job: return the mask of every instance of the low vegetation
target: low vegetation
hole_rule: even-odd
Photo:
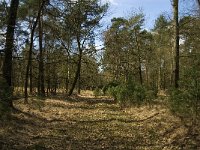
[[[157,104],[150,108],[149,106],[134,107],[134,106],[121,109],[120,105],[115,103],[112,99],[104,98],[98,98],[74,97],[61,100],[52,99],[40,100],[33,98],[27,106],[21,99],[14,102],[15,107],[18,109],[18,112],[12,114],[11,118],[0,123],[0,147],[2,150],[19,149],[28,149],[33,150],[46,149],[50,150],[83,149],[145,149],[156,149],[177,150],[182,148],[185,149],[195,149],[200,148],[199,142],[200,136],[194,136],[196,132],[191,132],[188,127],[184,125],[180,119],[169,112],[165,105]]]

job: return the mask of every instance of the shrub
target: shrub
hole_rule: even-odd
[[[144,86],[140,85],[136,85],[134,89],[134,98],[137,104],[141,104],[145,101],[146,97],[146,90]]]
[[[95,90],[93,92],[94,96],[97,97],[102,95],[102,92],[100,88],[95,88]]]
[[[110,82],[102,88],[103,95],[105,95],[108,93],[105,93],[109,91],[107,90],[113,87],[116,87],[121,84],[117,83],[119,82],[113,81],[111,82]]]
[[[116,99],[117,101],[117,87],[111,87],[107,89],[106,94],[113,97],[115,101]]]
[[[0,89],[0,100],[3,101],[7,101],[11,100],[12,96],[12,90],[8,85],[6,82],[6,80],[4,78],[0,77],[0,86],[1,84]]]
[[[146,93],[146,100],[145,100],[147,104],[151,105],[154,99],[156,99],[157,95],[156,91],[152,90],[147,90]]]
[[[197,110],[196,111],[196,107],[198,107],[198,105],[196,105],[195,95],[188,90],[184,89],[175,89],[170,92],[170,108],[173,113],[176,113],[182,116],[189,117],[194,116],[194,114],[195,114]]]
[[[6,103],[2,101],[0,101],[0,120],[4,120],[8,117],[9,117],[11,111],[10,107],[8,107],[7,103]]]
[[[134,104],[139,104],[139,105],[143,103],[145,101],[146,97],[146,90],[142,85],[138,85],[133,82],[129,82],[126,84],[122,84],[115,87],[110,87],[107,91],[108,95],[113,97],[116,101],[122,105],[131,104],[129,103]]]
[[[171,89],[170,93],[170,97],[169,101],[170,107],[172,111],[173,112],[185,118],[192,119],[192,122],[196,122],[194,121],[199,120],[200,115],[200,79],[199,77],[200,73],[199,66],[191,66],[191,68],[188,68],[183,71],[184,78],[181,78],[181,80],[179,82],[180,89]]]
[[[0,119],[4,119],[5,117],[9,115],[10,109],[9,105],[8,107],[8,102],[11,101],[12,95],[12,89],[9,87],[4,78],[0,77]]]

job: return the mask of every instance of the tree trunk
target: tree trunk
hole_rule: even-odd
[[[5,56],[3,66],[3,76],[6,80],[9,86],[12,86],[12,54],[14,46],[14,33],[16,22],[17,17],[17,13],[19,2],[19,0],[12,0],[11,3],[9,12],[9,16],[7,26],[6,38],[5,51]]]
[[[174,40],[175,57],[175,88],[178,88],[179,86],[179,19],[178,21],[179,17],[179,12],[178,14],[179,9],[178,8],[179,0],[173,0],[173,12],[174,16],[173,14],[174,24],[174,38],[175,42]]]
[[[81,37],[77,36],[77,40],[79,53],[79,57],[78,61],[77,68],[74,80],[71,88],[68,94],[68,96],[71,96],[75,87],[80,74],[81,68],[82,53],[82,50],[80,40],[80,38]]]
[[[139,74],[140,80],[140,84],[143,85],[143,81],[142,72],[141,59],[139,55],[139,61],[138,59],[139,63]]]
[[[170,65],[170,70],[171,68],[170,73],[170,86],[173,86],[174,84],[174,59],[172,59]],[[173,47],[171,47],[170,56],[172,58],[174,58],[174,52]]]
[[[33,77],[32,71],[33,73],[32,66],[32,55],[30,59],[31,60],[30,67],[30,87],[29,91],[30,89],[30,94],[33,94],[33,79],[32,81]]]
[[[142,72],[141,59],[140,50],[140,46],[137,32],[135,29],[135,37],[136,35],[135,40],[137,46],[138,56],[138,63],[139,75],[140,83],[142,86],[143,82]]]
[[[146,79],[146,86],[149,87],[149,70],[148,59],[146,59],[146,63],[145,67],[146,67],[145,71]]]
[[[81,81],[79,80],[81,80],[80,76],[81,76],[79,72],[78,81],[78,93],[80,96],[81,90]]]
[[[45,4],[45,0],[43,0],[43,1],[39,10],[38,13],[36,20],[33,25],[32,32],[31,30],[31,35],[30,46],[28,56],[28,61],[26,69],[25,83],[25,87],[23,88],[25,88],[24,92],[26,93],[24,93],[25,97],[25,101],[23,102],[28,103],[28,90],[27,92],[28,86],[28,80],[30,68],[32,56],[33,40],[36,27],[37,27],[38,20],[40,19],[41,12]]]
[[[38,88],[38,92],[39,96],[43,96],[41,97],[45,96],[45,92],[44,81],[44,68],[43,53],[43,34],[42,19],[42,15],[40,15],[39,22],[39,53],[40,51],[39,56],[39,73],[38,78],[39,82],[37,83],[39,83]]]
[[[198,9],[199,15],[200,17],[200,0],[197,0],[199,11]]]
[[[17,16],[17,12],[19,4],[19,0],[11,0],[10,8],[9,13],[8,21],[7,26],[6,38],[5,49],[5,56],[3,64],[3,76],[5,79],[7,83],[11,88],[12,84],[12,56],[14,45],[14,34],[16,22]],[[12,102],[12,100],[10,99],[9,103],[8,101],[9,106],[13,107]]]
[[[198,5],[200,8],[200,0],[197,0]]]

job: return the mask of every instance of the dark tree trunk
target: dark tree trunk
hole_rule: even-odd
[[[79,77],[81,69],[81,65],[82,55],[82,50],[80,41],[80,37],[78,35],[77,37],[77,41],[78,45],[79,55],[78,61],[77,68],[74,80],[71,88],[68,94],[68,96],[71,96],[75,87]]]
[[[197,2],[200,8],[200,0],[197,0]]]
[[[140,80],[140,84],[143,85],[143,80],[142,73],[141,60],[140,55],[139,58],[139,74]]]
[[[178,20],[179,16],[178,14],[179,9],[178,8],[179,0],[173,0],[173,9],[174,17],[173,15],[174,23],[174,38],[175,42],[174,40],[175,57],[175,80],[174,78],[175,82],[175,88],[178,88],[179,86],[179,18]]]
[[[135,29],[135,37],[136,35],[135,41],[137,46],[138,56],[138,65],[139,73],[140,83],[142,86],[143,82],[142,71],[141,60],[141,56],[140,52],[141,54],[140,50],[140,46],[139,42],[138,35],[137,31]]]
[[[65,92],[68,93],[69,81],[68,76],[65,80]]]
[[[81,92],[81,81],[79,80],[81,80],[80,76],[82,75],[79,73],[78,80],[78,94],[82,93]]]
[[[33,73],[32,68],[32,55],[31,57],[30,60],[31,58],[30,69],[30,94],[33,94],[33,79],[32,81],[33,77],[32,71]]]
[[[26,69],[25,83],[25,87],[23,88],[25,88],[24,92],[26,93],[24,93],[25,97],[25,103],[28,103],[28,90],[27,92],[28,86],[28,80],[30,68],[32,56],[33,40],[36,27],[37,27],[37,24],[40,18],[41,12],[45,4],[45,0],[43,0],[43,1],[39,10],[38,13],[36,20],[33,25],[33,27],[31,33],[30,48],[29,47],[28,61]]]
[[[19,4],[19,0],[11,0],[11,4],[10,7],[8,20],[7,27],[6,37],[5,50],[5,56],[3,64],[3,76],[5,79],[7,83],[11,88],[12,84],[12,56],[14,45],[14,34],[16,22],[17,16],[17,12]],[[8,103],[12,108],[12,101],[11,99]]]
[[[44,68],[43,53],[43,34],[42,19],[42,15],[40,15],[39,24],[39,53],[40,51],[39,56],[39,74],[38,78],[39,82],[37,83],[39,83],[38,88],[38,92],[39,96],[43,96],[41,97],[45,96],[45,92],[44,81]]]
[[[197,0],[198,6],[199,8],[198,12],[199,10],[199,17],[200,15],[200,0]]]
[[[6,37],[5,50],[5,56],[3,66],[3,76],[6,80],[7,84],[10,86],[12,86],[12,54],[14,46],[14,33],[16,22],[17,17],[17,13],[19,2],[19,0],[12,0],[11,3],[10,7],[8,20],[7,27]]]

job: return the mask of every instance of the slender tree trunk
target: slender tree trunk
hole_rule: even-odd
[[[197,0],[198,5],[200,8],[200,0]]]
[[[31,60],[30,65],[30,87],[29,91],[30,89],[30,94],[33,94],[33,79],[32,81],[33,77],[32,71],[33,73],[32,68],[32,54],[30,60]]]
[[[66,93],[68,93],[69,87],[70,71],[70,59],[71,59],[69,50],[70,48],[71,42],[69,38],[68,42],[67,47],[66,51],[67,49],[67,71],[66,84],[66,88],[65,86],[66,90]],[[71,35],[71,33],[68,34]]]
[[[196,0],[198,5],[198,9],[199,15],[200,17],[200,0]]]
[[[3,64],[3,76],[5,79],[7,83],[11,88],[12,84],[12,56],[14,45],[14,34],[16,22],[17,16],[17,12],[19,4],[19,0],[11,0],[10,8],[9,13],[8,21],[7,26],[6,38],[5,49],[5,56]],[[13,107],[12,103],[12,99],[11,98],[8,102],[9,106]]]
[[[149,69],[148,60],[146,60],[146,67],[145,65],[146,69],[145,71],[146,75],[146,84],[148,88],[149,86]]]
[[[31,60],[30,65],[30,80],[29,78],[30,84],[30,89],[29,89],[31,96],[33,93],[33,76],[32,71],[33,73],[32,62],[32,54],[30,60]],[[29,4],[28,17],[29,15],[29,25],[31,29],[30,31],[32,31],[32,22],[30,14],[30,11],[29,11],[31,7]]]
[[[81,80],[80,76],[81,76],[79,72],[78,81],[78,94],[82,93],[81,92],[81,81],[79,80]]]
[[[5,51],[5,56],[3,66],[3,76],[6,80],[9,86],[12,86],[12,54],[14,46],[14,33],[16,22],[17,17],[17,13],[19,2],[19,0],[12,0],[11,3],[9,12],[9,16],[7,26],[6,38]]]
[[[163,69],[163,85],[162,83],[163,87],[164,91],[166,88],[166,69],[167,71],[166,62],[164,58]]]
[[[38,12],[38,14],[36,20],[33,25],[32,32],[31,30],[31,35],[30,46],[28,56],[28,61],[26,69],[25,84],[24,88],[26,89],[24,89],[25,101],[23,102],[28,103],[28,89],[27,91],[28,87],[28,80],[30,68],[32,55],[33,41],[35,30],[37,26],[38,21],[40,18],[41,12],[45,4],[45,0],[43,0],[42,4]]]
[[[38,92],[40,93],[37,93],[41,96],[45,96],[45,92],[44,81],[44,68],[43,53],[43,34],[42,19],[42,15],[40,15],[39,24],[38,22],[39,26],[39,53],[40,51],[39,56],[39,75],[38,80],[39,78]]]
[[[71,88],[68,94],[68,96],[71,96],[75,87],[80,74],[81,68],[82,54],[82,50],[80,41],[80,37],[78,36],[77,35],[77,40],[79,53],[79,57],[78,61],[77,68],[74,80]]]
[[[171,68],[170,73],[170,86],[173,86],[174,84],[174,59],[172,59],[170,65],[170,70]],[[174,58],[174,51],[172,46],[171,48],[170,57],[173,58]]]
[[[179,0],[173,0],[173,11],[174,17],[173,15],[174,23],[174,38],[175,42],[174,40],[175,57],[175,88],[178,88],[179,86],[179,12],[178,14],[179,8],[178,10],[179,4]]]
[[[135,41],[137,46],[138,56],[138,63],[139,75],[140,83],[142,86],[143,82],[142,72],[141,59],[140,50],[140,46],[137,32],[135,29],[135,38],[136,36]]]
[[[140,55],[138,61],[139,59],[139,74],[140,80],[140,84],[143,85],[143,81],[142,72],[141,60]]]
[[[161,89],[161,67],[159,65],[158,71],[158,75],[157,88],[159,92]]]
[[[69,62],[70,57],[68,55],[67,57],[67,73],[65,85],[65,89],[66,93],[68,93],[69,87],[69,81],[70,75],[69,77],[70,73]]]

